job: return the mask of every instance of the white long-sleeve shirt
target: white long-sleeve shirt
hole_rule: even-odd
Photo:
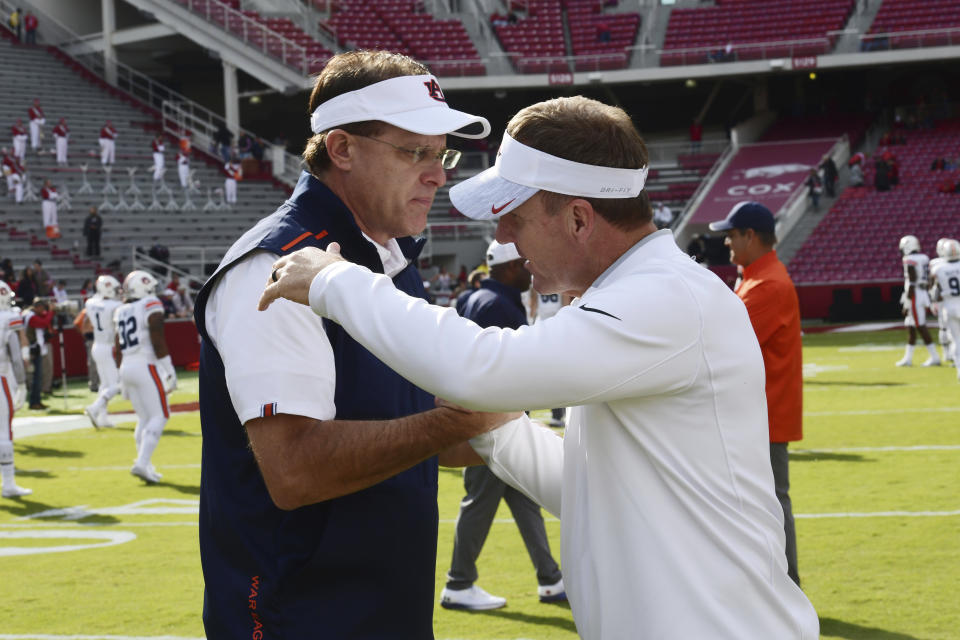
[[[398,292],[387,279],[350,263],[336,263],[313,280],[309,300],[314,311],[344,326],[358,341],[402,375],[432,393],[474,409],[505,410],[576,405],[564,441],[522,419],[472,442],[498,475],[561,516],[565,583],[579,634],[589,640],[650,638],[811,639],[818,637],[818,617],[806,597],[787,575],[782,511],[775,496],[769,454],[762,356],[743,304],[715,275],[697,265],[678,249],[669,231],[660,231],[640,241],[602,274],[580,299],[546,321],[516,330],[479,327],[448,309],[433,307]]]

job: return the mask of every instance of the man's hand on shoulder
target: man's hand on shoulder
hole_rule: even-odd
[[[329,265],[344,260],[340,254],[340,245],[332,241],[325,251],[315,247],[308,247],[282,257],[274,262],[270,277],[258,304],[258,309],[262,311],[268,308],[277,299],[284,298],[303,305],[309,305],[309,290],[314,277]]]

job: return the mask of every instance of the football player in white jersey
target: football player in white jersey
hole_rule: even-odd
[[[931,310],[936,311],[938,323],[938,341],[941,347],[942,354],[941,359],[948,362],[954,362],[950,336],[947,326],[946,308],[941,304],[936,304],[942,301],[941,290],[938,289],[934,273],[938,264],[947,261],[946,257],[947,245],[951,239],[947,238],[939,238],[936,247],[937,257],[931,259],[929,265],[930,277],[929,290],[932,303]]]
[[[921,366],[940,366],[940,360],[934,343],[926,326],[926,313],[930,303],[928,290],[929,274],[929,257],[922,252],[918,239],[911,234],[902,237],[899,243],[905,280],[901,302],[905,318],[904,323],[908,331],[908,338],[904,357],[896,362],[896,366],[911,366],[917,333],[921,336],[930,355],[929,359]]]
[[[937,261],[931,273],[931,277],[941,301],[941,314],[945,320],[946,327],[950,340],[949,354],[952,360],[957,364],[958,350],[958,341],[960,341],[960,242],[954,239],[945,239],[941,260]],[[960,380],[960,367],[958,367],[958,380]]]
[[[138,454],[130,473],[149,483],[157,483],[162,477],[151,464],[151,458],[169,417],[166,394],[176,388],[176,375],[168,350],[164,334],[164,307],[155,294],[158,280],[145,271],[135,270],[128,274],[123,283],[124,302],[114,313],[115,340],[120,359],[119,373],[124,396],[131,401],[137,416],[135,435]]]
[[[115,333],[114,326],[114,313],[121,303],[119,299],[122,287],[117,279],[108,275],[102,275],[97,278],[95,285],[96,294],[85,302],[86,314],[94,335],[94,342],[91,348],[91,356],[95,363],[100,380],[98,394],[95,402],[85,408],[85,412],[95,428],[114,427],[107,411],[108,402],[120,391],[119,374],[114,356]]]
[[[14,293],[6,282],[0,281],[0,477],[2,477],[2,498],[15,498],[31,494],[32,490],[18,486],[15,481],[15,475],[12,421],[15,410],[23,406],[25,398],[25,371],[23,357],[24,350],[28,349],[23,330],[23,321],[18,309],[13,306]]]
[[[554,293],[552,294],[539,294],[538,292],[531,290],[530,295],[530,314],[534,322],[538,322],[554,316],[563,307],[568,305],[572,301],[572,297],[565,294]],[[552,427],[560,427],[564,426],[564,417],[566,409],[561,407],[551,409],[551,417],[547,424]]]

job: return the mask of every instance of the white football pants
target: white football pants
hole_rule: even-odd
[[[98,409],[106,407],[112,397],[119,393],[119,373],[113,355],[113,349],[111,345],[103,343],[94,343],[91,349],[91,356],[95,363],[99,379],[99,385],[98,396],[94,404]]]
[[[119,372],[123,387],[123,395],[130,400],[137,415],[137,423],[134,434],[137,446],[137,464],[145,468],[149,467],[151,458],[164,428],[169,418],[169,410],[161,378],[155,361],[141,358],[125,358],[121,363]]]

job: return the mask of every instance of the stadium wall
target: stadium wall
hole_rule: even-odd
[[[164,325],[166,341],[174,366],[182,367],[197,362],[199,358],[199,335],[192,320],[187,318],[167,319]],[[64,338],[64,351],[67,377],[86,376],[88,372],[86,350],[82,335],[73,327],[65,327],[62,333],[55,333],[51,343],[54,372],[54,378],[59,378],[61,374],[60,337]]]
[[[801,318],[805,320],[827,320],[835,322],[894,319],[899,317],[899,299],[903,289],[903,282],[881,282],[838,284],[796,285],[800,306]]]

